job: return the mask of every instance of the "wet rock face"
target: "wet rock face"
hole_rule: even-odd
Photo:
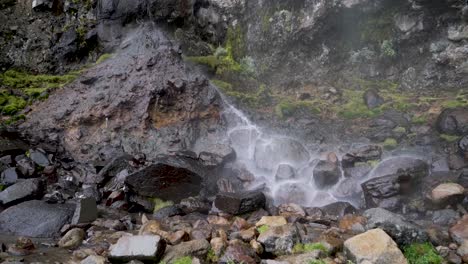
[[[82,78],[63,89],[58,90],[50,96],[48,101],[37,105],[27,122],[21,127],[28,133],[34,134],[36,138],[45,140],[53,130],[61,135],[61,142],[67,151],[77,160],[89,160],[97,157],[97,153],[105,147],[123,148],[129,154],[145,153],[148,159],[153,159],[159,154],[172,150],[193,148],[197,142],[216,142],[219,131],[223,129],[223,121],[220,116],[221,101],[219,95],[206,79],[189,74],[178,52],[160,31],[146,25],[128,35],[121,49],[117,51],[113,58],[87,71]],[[81,79],[97,79],[92,85],[82,84]],[[202,140],[207,137],[211,140]]]
[[[125,181],[128,186],[135,192],[140,195],[148,197],[157,197],[161,199],[175,201],[179,201],[184,198],[192,196],[197,196],[201,190],[203,181],[202,177],[194,172],[183,168],[178,168],[167,164],[157,163],[128,176]]]
[[[447,109],[442,112],[437,121],[437,128],[441,133],[461,135],[468,132],[468,108],[456,108],[454,109]]]
[[[283,163],[288,163],[293,166],[297,166],[299,167],[306,164],[310,160],[310,155],[308,152],[300,142],[289,138],[273,138],[268,142],[261,140],[256,143],[255,152],[255,160],[258,168],[269,170],[274,170],[278,164]]]

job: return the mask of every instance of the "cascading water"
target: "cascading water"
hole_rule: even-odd
[[[227,103],[226,109],[224,115],[228,123],[229,127],[227,135],[231,146],[237,153],[237,162],[255,175],[255,179],[250,185],[249,189],[263,188],[268,195],[269,193],[277,204],[291,202],[307,206],[318,206],[325,205],[340,200],[334,196],[335,189],[334,187],[322,190],[318,189],[313,180],[313,171],[318,159],[320,155],[305,147],[305,145],[299,140],[282,135],[270,135],[254,124],[239,110]],[[345,178],[341,177],[340,181]]]
[[[358,206],[362,201],[362,193],[361,184],[373,178],[389,174],[396,173],[398,168],[387,166],[399,158],[404,162],[397,162],[403,167],[406,159],[409,163],[418,158],[430,162],[431,156],[430,151],[419,152],[413,149],[403,153],[386,153],[379,164],[359,178],[345,177],[342,166],[338,161],[339,177],[336,183],[324,187],[317,185],[314,179],[314,171],[320,160],[324,160],[324,153],[334,152],[340,159],[343,154],[336,150],[337,146],[330,146],[329,151],[312,149],[300,140],[283,135],[271,134],[253,123],[238,109],[224,100],[226,104],[224,116],[228,124],[227,137],[230,145],[237,153],[236,163],[245,168],[255,176],[255,180],[248,185],[248,189],[262,189],[273,198],[276,204],[289,203],[294,203],[306,206],[323,206],[338,201],[346,201]],[[353,147],[360,144],[354,144]]]

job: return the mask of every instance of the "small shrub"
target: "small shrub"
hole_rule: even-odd
[[[393,132],[398,133],[406,133],[406,128],[402,127],[395,127],[397,128],[393,129]]]
[[[440,264],[443,262],[443,258],[439,255],[437,253],[432,244],[428,243],[423,243],[419,244],[412,244],[404,247],[404,254],[409,264]]]
[[[219,258],[218,257],[213,250],[214,249],[210,249],[207,254],[207,258],[206,256],[208,262],[211,263],[218,263]]]
[[[157,198],[153,198],[149,200],[153,203],[154,207],[153,212],[156,212],[161,209],[165,207],[166,207],[170,206],[174,204],[172,201],[165,201],[161,199]]]

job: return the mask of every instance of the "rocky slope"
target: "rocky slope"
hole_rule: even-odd
[[[0,0],[0,109],[3,117],[0,133],[0,261],[13,262],[105,263],[109,262],[156,263],[301,263],[312,264],[335,263],[415,263],[468,263],[467,205],[468,171],[468,94],[465,90],[466,6],[462,1],[403,1],[329,0],[274,1],[210,0],[102,0],[98,1],[24,0]],[[229,103],[247,111],[248,118]]]

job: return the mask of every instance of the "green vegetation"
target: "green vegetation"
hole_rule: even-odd
[[[397,128],[393,129],[393,132],[398,133],[404,133],[408,132],[406,130],[406,128],[402,127],[395,127]]]
[[[325,264],[327,263],[323,260],[312,260],[307,264]]]
[[[293,116],[300,111],[305,111],[315,113],[319,113],[320,109],[316,107],[313,101],[298,101],[284,100],[277,104],[275,108],[275,113],[278,117],[283,119],[288,117]]]
[[[192,258],[189,256],[185,256],[187,257],[184,257],[177,259],[172,263],[176,264],[191,264],[192,262]]]
[[[172,201],[165,201],[161,199],[157,198],[150,198],[149,200],[154,206],[153,212],[156,212],[161,209],[165,207],[166,207],[170,206],[174,204]]]
[[[265,225],[261,225],[263,226],[259,226],[257,229],[257,231],[261,234],[269,230],[269,226]]]
[[[417,124],[426,124],[428,121],[428,116],[425,114],[420,114],[422,115],[417,115],[413,116],[412,121],[412,123]]]
[[[383,147],[386,149],[392,149],[396,148],[398,144],[396,139],[391,138],[387,138],[383,143]]]
[[[382,110],[380,106],[374,109],[368,109],[364,102],[363,96],[365,91],[349,90],[344,90],[344,97],[348,101],[338,109],[338,113],[341,117],[349,119],[361,118],[374,117],[381,114]]]
[[[428,243],[423,243],[421,244],[413,244],[406,246],[403,250],[406,258],[409,264],[440,264],[443,262],[443,258],[437,254],[435,249],[432,244]]]
[[[211,263],[218,263],[219,259],[218,257],[213,250],[214,249],[210,249],[207,254],[207,258],[206,256],[208,262]]]
[[[450,143],[452,143],[458,141],[460,138],[460,136],[452,135],[444,134],[440,134],[440,137],[444,140]]]
[[[293,248],[293,252],[294,254],[311,252],[314,251],[318,250],[328,254],[328,251],[326,247],[321,243],[310,243],[304,244],[298,243],[300,244],[295,244]]]
[[[397,57],[396,56],[397,54],[393,47],[393,43],[392,42],[388,40],[384,40],[382,43],[381,48],[381,54],[386,57],[391,58]]]
[[[97,59],[95,63],[96,65],[101,63],[111,58],[112,56],[112,54],[105,53],[103,54]]]
[[[377,43],[379,44],[386,40],[393,38],[394,30],[394,15],[396,11],[396,7],[394,8],[383,8],[382,11],[376,13],[369,17],[364,18],[359,25],[361,29],[361,41],[368,43]]]

